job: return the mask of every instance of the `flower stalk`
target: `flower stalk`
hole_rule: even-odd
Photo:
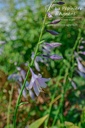
[[[16,104],[14,115],[14,120],[13,118],[14,123],[13,121],[13,127],[16,128],[16,126],[17,114],[20,102],[23,90],[24,90],[26,84],[27,78],[28,80],[28,76],[30,72],[29,68],[30,70],[30,67],[32,67],[34,63],[34,61],[37,55],[39,47],[42,37],[45,26],[46,19],[47,17],[47,13],[49,12],[52,5],[55,1],[56,0],[53,0],[48,8],[46,13],[45,14],[43,22],[42,27],[39,38],[37,45],[35,50],[34,57],[31,62],[28,66],[28,70],[24,81],[19,94]]]

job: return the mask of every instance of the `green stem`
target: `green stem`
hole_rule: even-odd
[[[80,43],[80,41],[79,41],[81,37],[82,28],[83,28],[84,23],[83,21],[81,29],[79,29],[79,32],[74,46],[72,50],[71,57],[71,61],[69,62],[73,63],[70,65],[70,63],[66,71],[64,79],[64,83],[62,89],[62,93],[61,97],[60,104],[55,117],[53,122],[52,126],[55,125],[56,121],[59,117],[60,109],[62,113],[62,119],[61,119],[63,126],[64,127],[65,127],[64,123],[63,114],[63,107],[64,101],[65,89],[65,85],[68,79],[69,69],[70,71],[71,65],[73,65],[72,68],[71,73],[71,78],[74,70],[74,67],[73,62],[74,64],[74,52],[79,45]],[[78,52],[78,49],[77,50]]]
[[[63,115],[63,109],[64,99],[65,90],[64,85],[66,83],[68,74],[68,68],[67,68],[64,79],[64,83],[62,87],[62,90],[60,103],[59,107],[56,113],[56,115],[53,121],[52,126],[54,126],[56,122],[56,121],[59,117],[60,110],[61,110],[61,114]],[[62,124],[64,124],[64,121],[63,116],[62,117],[61,121],[62,119]]]
[[[46,13],[45,12],[44,20],[42,26],[42,27],[39,38],[35,51],[33,60],[31,62],[28,66],[28,71],[25,79],[19,94],[16,104],[14,115],[14,121],[13,119],[14,123],[13,121],[14,128],[16,128],[16,122],[17,114],[20,102],[23,90],[24,90],[27,79],[30,72],[29,68],[32,66],[33,66],[34,61],[37,55],[38,50],[40,45],[40,42],[42,38],[43,33],[45,26],[45,24],[47,16],[47,12],[49,12],[50,9],[52,5],[55,0],[54,1],[53,0],[48,8]]]
[[[48,124],[51,112],[53,103],[52,103],[54,99],[55,95],[55,93],[52,97],[52,100],[49,108],[48,111],[49,116],[48,117],[45,123],[45,128],[49,125]]]
[[[9,126],[10,120],[10,114],[11,104],[13,91],[13,85],[12,85],[10,94],[9,101],[8,109],[7,118],[7,128],[11,127]]]

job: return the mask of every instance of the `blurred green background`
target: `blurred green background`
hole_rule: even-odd
[[[33,52],[36,45],[38,41],[40,32],[41,31],[42,23],[44,18],[45,12],[51,0],[0,0],[0,104],[1,102],[0,109],[0,128],[5,128],[7,124],[7,111],[6,106],[9,102],[9,98],[10,94],[11,86],[14,85],[14,89],[13,93],[12,102],[10,125],[10,128],[12,127],[12,121],[13,113],[18,93],[17,84],[15,83],[9,83],[7,79],[8,75],[13,74],[11,73],[17,72],[17,67],[21,67],[24,68],[24,65],[31,61],[31,53]],[[20,122],[17,127],[20,128],[25,128],[27,124],[28,122],[28,124],[48,113],[48,108],[52,99],[53,92],[54,93],[55,93],[57,98],[61,92],[62,80],[63,76],[70,60],[70,54],[78,36],[78,33],[79,29],[82,29],[81,39],[82,37],[84,41],[85,39],[85,23],[83,27],[82,26],[83,21],[84,23],[85,13],[85,1],[81,0],[77,0],[73,1],[65,0],[65,4],[62,7],[59,5],[54,6],[51,11],[55,19],[61,19],[60,23],[56,25],[51,25],[45,26],[49,29],[53,29],[60,33],[59,34],[58,36],[53,36],[48,33],[44,30],[42,39],[43,39],[47,42],[59,42],[63,45],[56,50],[56,49],[51,53],[57,53],[63,56],[66,64],[65,66],[63,60],[55,61],[51,60],[48,67],[44,65],[40,64],[42,70],[41,71],[44,77],[51,77],[52,79],[48,86],[50,87],[46,90],[45,94],[41,94],[36,101],[32,101],[30,98],[26,99],[22,96],[22,101],[26,101],[30,102],[26,105],[22,106],[21,107],[19,111],[19,116],[17,122],[17,123]],[[65,108],[64,112],[65,118],[66,121],[71,122],[79,126],[80,122],[82,122],[82,118],[84,119],[82,113],[85,113],[85,109],[84,107],[85,103],[84,98],[85,100],[85,80],[74,74],[74,79],[77,83],[78,87],[76,91],[74,90],[70,84],[69,82],[67,85],[67,90],[65,102]],[[57,101],[53,104],[52,111],[50,117],[51,117],[48,126],[51,127],[51,122],[53,121],[54,117],[56,114],[57,107],[58,105],[58,101]],[[60,85],[57,87],[56,85],[57,79],[60,79]],[[70,14],[66,16],[63,15],[69,12]],[[84,128],[85,124],[85,123],[83,123],[82,128]],[[58,123],[55,127],[61,127],[57,125],[60,123],[59,122]],[[48,19],[47,23],[51,21],[51,18],[50,20]],[[44,128],[44,124],[40,127]],[[73,7],[73,10],[69,9]]]

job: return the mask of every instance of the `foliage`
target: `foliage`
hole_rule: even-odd
[[[75,8],[78,7],[78,1],[70,2],[67,0],[64,6],[64,10],[60,5],[56,5],[56,7],[51,10],[52,13],[56,19],[61,19],[61,22],[56,25],[48,25],[47,29],[53,29],[58,32],[59,32],[59,36],[52,36],[44,30],[42,39],[48,42],[52,42],[52,40],[55,42],[59,42],[63,45],[56,50],[52,51],[53,54],[59,54],[63,56],[63,60],[54,62],[53,60],[50,60],[48,68],[40,63],[42,75],[48,77],[52,78],[49,83],[47,89],[42,93],[33,101],[29,96],[29,94],[27,98],[22,97],[21,104],[19,107],[19,110],[17,118],[17,128],[24,128],[29,126],[29,124],[34,123],[35,127],[37,128],[36,124],[36,120],[41,121],[39,120],[43,119],[42,124],[40,121],[41,128],[47,127],[52,128],[60,128],[65,126],[67,128],[73,127],[78,128],[85,128],[85,100],[84,102],[85,97],[84,92],[85,94],[85,78],[80,77],[75,70],[77,69],[77,64],[76,59],[74,55],[74,51],[77,51],[80,44],[85,38],[85,20],[84,22],[85,10],[75,10],[76,15],[74,19],[73,15],[62,17],[62,15],[58,16],[55,14],[58,7],[63,14],[69,11],[65,10],[65,8],[71,7]],[[0,50],[2,50],[0,53],[0,89],[3,91],[0,91],[0,100],[1,104],[0,107],[0,114],[1,112],[0,118],[1,122],[0,123],[0,128],[10,127],[11,128],[13,127],[13,114],[17,97],[19,93],[18,89],[20,88],[18,82],[8,82],[7,78],[11,73],[16,72],[19,67],[27,71],[26,65],[30,62],[31,58],[31,54],[34,50],[39,38],[39,35],[41,30],[42,22],[44,18],[46,3],[43,5],[41,0],[34,0],[35,4],[29,5],[28,0],[22,1],[17,1],[12,0],[12,3],[8,0],[7,5],[7,12],[8,22],[0,24],[0,40],[5,42],[0,44]],[[11,102],[11,106],[8,114],[5,106]],[[73,80],[76,84],[77,88],[75,90],[72,85]],[[85,56],[80,55],[83,59],[82,63],[85,65]],[[12,97],[11,101],[10,100],[10,91],[13,87]],[[8,123],[7,127],[7,119],[8,115],[10,115]],[[73,53],[73,60],[70,58]],[[51,18],[47,23],[52,21]],[[64,97],[63,96],[63,89],[64,91]],[[75,48],[75,44],[79,44],[76,46]],[[64,100],[62,101],[60,100],[64,98]],[[48,117],[44,116],[48,114]],[[84,48],[85,51],[85,45]],[[81,30],[81,35],[80,33]],[[29,77],[30,79],[30,74]]]

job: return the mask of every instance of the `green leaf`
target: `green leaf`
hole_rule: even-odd
[[[41,126],[39,125],[43,125],[42,124],[46,119],[48,116],[48,115],[45,116],[37,120],[30,125],[29,128],[39,128]]]
[[[68,121],[65,122],[66,128],[80,128],[71,122],[66,122]]]
[[[28,104],[28,102],[22,102],[18,105],[20,106],[26,104]]]

